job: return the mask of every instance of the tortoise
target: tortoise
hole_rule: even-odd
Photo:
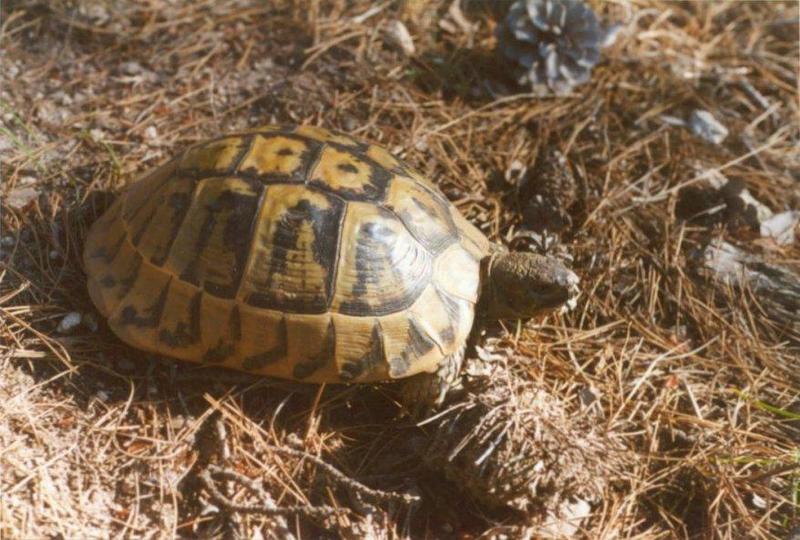
[[[137,348],[183,360],[237,369],[256,374],[314,383],[377,382],[408,378],[407,394],[427,403],[439,403],[460,369],[467,340],[476,319],[528,318],[568,303],[577,290],[578,277],[556,259],[533,253],[511,252],[491,242],[456,209],[432,182],[383,148],[318,126],[270,126],[225,135],[190,147],[177,157],[150,171],[128,187],[90,228],[83,253],[90,297],[119,339]]]

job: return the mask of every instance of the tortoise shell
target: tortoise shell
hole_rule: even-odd
[[[268,126],[198,143],[173,160],[149,172],[126,189],[89,232],[84,251],[90,296],[119,339],[138,348],[180,359],[306,382],[341,382],[389,380],[434,371],[441,360],[461,349],[471,329],[480,285],[480,263],[491,247],[484,235],[468,222],[432,183],[383,148],[323,128]]]

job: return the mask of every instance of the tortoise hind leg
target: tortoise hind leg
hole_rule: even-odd
[[[455,386],[458,380],[464,358],[466,346],[464,345],[455,353],[444,358],[440,363],[436,373],[420,373],[409,378],[401,383],[400,394],[400,400],[407,409],[415,416],[426,411],[435,409],[442,405],[449,390]]]

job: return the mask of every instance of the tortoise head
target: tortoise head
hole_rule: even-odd
[[[488,260],[482,293],[483,313],[489,319],[526,319],[548,311],[553,311],[574,300],[577,295],[579,278],[557,259],[532,253],[511,252],[494,253]]]

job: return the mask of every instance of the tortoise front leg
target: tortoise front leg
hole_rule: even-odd
[[[400,399],[404,406],[415,415],[425,411],[435,409],[442,405],[449,390],[457,383],[465,355],[466,345],[463,345],[457,352],[444,358],[440,363],[436,373],[422,373],[412,376],[403,382],[400,391]]]

